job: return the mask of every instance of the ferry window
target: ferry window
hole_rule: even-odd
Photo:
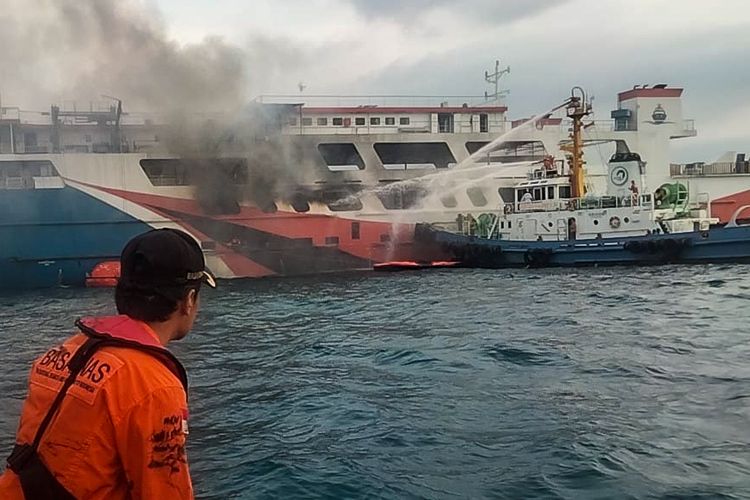
[[[481,188],[477,187],[472,187],[467,189],[467,194],[473,205],[477,207],[482,207],[487,205],[487,200]]]
[[[297,123],[297,118],[293,116],[290,116],[288,120],[288,125],[291,126],[296,126],[298,122]]]
[[[236,185],[247,184],[248,173],[246,160],[235,158],[222,158],[220,159],[198,160],[168,159],[143,159],[139,162],[142,169],[154,186],[185,186],[198,183],[209,176],[212,185]]]
[[[328,121],[327,118],[323,117],[319,117],[316,122],[318,126],[327,126]]]
[[[304,195],[298,192],[292,199],[291,203],[292,207],[296,212],[300,213],[304,213],[310,211],[310,206],[308,201]]]
[[[332,191],[324,191],[321,195],[321,200],[325,203],[331,211],[356,211],[361,210],[363,206],[359,198],[349,191],[343,190],[336,190]]]
[[[328,208],[332,211],[357,211],[362,210],[363,206],[360,200],[356,196],[350,195],[345,198],[327,204]]]
[[[480,133],[485,133],[489,132],[489,125],[488,114],[484,113],[483,113],[479,115],[480,129]]]
[[[560,186],[559,189],[559,198],[565,199],[569,199],[571,196],[571,187],[569,186]]]
[[[535,201],[538,201],[543,200],[543,195],[544,193],[543,188],[534,188],[533,191],[533,197]]]
[[[374,117],[370,118],[370,125],[380,125],[380,118],[378,117]]]
[[[507,203],[512,201],[514,197],[514,189],[512,188],[506,188],[500,187],[502,188],[498,188],[498,193],[503,202]]]
[[[554,194],[554,188],[553,186],[549,186],[547,189],[547,199],[553,199],[555,198]]]
[[[358,222],[352,222],[351,225],[351,239],[354,240],[359,240],[360,238],[360,223]]]
[[[420,187],[406,186],[397,186],[375,193],[385,208],[389,210],[396,210],[409,209],[415,207],[419,202],[427,193],[425,189]]]
[[[473,154],[483,147],[490,143],[486,141],[468,141],[465,145],[467,151],[470,155]]]
[[[364,117],[359,117],[355,118],[355,125],[358,126],[364,126],[366,123],[366,121]]]
[[[401,142],[397,143],[378,143],[374,144],[374,148],[385,168],[392,169],[396,166],[400,169],[408,168],[409,169],[430,167],[445,168],[456,162],[455,158],[447,144],[443,142],[417,143],[406,142]]]
[[[308,117],[304,117],[302,120],[302,125],[305,126],[312,126],[313,123],[312,118]]]
[[[58,174],[53,165],[49,160],[29,160],[17,161],[0,161],[0,189],[26,189],[33,188],[36,184],[34,178],[58,176]]]
[[[154,186],[182,186],[190,184],[190,176],[185,164],[179,160],[175,159],[141,159],[140,164],[142,169]]]
[[[263,213],[275,213],[278,209],[277,205],[273,201],[263,203],[259,207]]]
[[[455,196],[451,195],[441,197],[441,202],[445,208],[453,208],[457,207],[458,204],[456,199]]]
[[[395,125],[395,117],[386,117],[385,120],[385,125]]]
[[[328,245],[338,245],[339,241],[339,238],[336,236],[329,236],[325,238],[325,244]]]
[[[318,145],[318,150],[325,161],[329,169],[334,171],[355,170],[364,170],[365,164],[357,149],[353,143],[329,143]]]
[[[31,148],[37,147],[37,134],[34,132],[26,132],[28,133],[24,133],[24,144],[26,148],[33,147]]]
[[[334,126],[343,126],[343,118],[339,117],[334,117],[332,120],[333,127]]]
[[[488,155],[493,162],[506,163],[520,161],[535,161],[542,160],[547,153],[543,143],[540,141],[514,141],[510,140],[504,142],[493,149]],[[466,148],[469,154],[473,154],[482,147],[489,143],[485,141],[470,141],[466,143]]]
[[[400,125],[409,125],[410,123],[410,118],[408,117],[400,117],[399,122]]]
[[[454,133],[454,115],[451,113],[438,113],[438,132],[443,133]]]
[[[510,221],[508,221],[507,226],[508,229],[511,229],[512,227],[512,222]]]

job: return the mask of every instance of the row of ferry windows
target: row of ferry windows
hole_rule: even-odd
[[[395,126],[396,122],[396,117],[386,117],[381,120],[381,117],[371,117],[368,122],[372,126],[379,126],[383,124],[387,126]],[[351,118],[335,117],[331,119],[332,126],[351,126]],[[328,126],[329,122],[327,117],[319,117],[315,120],[316,126]],[[354,117],[354,126],[365,126],[367,122],[365,117]],[[302,117],[302,126],[313,126],[313,118],[309,117]],[[401,117],[398,120],[400,126],[410,125],[410,117]],[[298,122],[296,117],[292,117],[289,123],[292,126],[297,126]]]

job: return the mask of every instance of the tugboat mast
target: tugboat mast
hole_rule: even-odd
[[[584,91],[581,87],[574,87],[571,92],[571,97],[566,107],[567,116],[573,120],[572,144],[568,150],[571,152],[570,162],[570,172],[571,192],[573,198],[579,198],[585,196],[585,190],[583,166],[583,118],[591,113],[592,107],[590,102],[586,99],[586,95]]]

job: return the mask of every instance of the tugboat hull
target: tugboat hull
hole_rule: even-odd
[[[499,239],[487,239],[444,231],[421,223],[415,230],[415,239],[423,243],[432,243],[451,255],[465,267],[495,268],[518,267],[565,267],[605,265],[652,265],[676,263],[691,263],[750,262],[750,226],[724,227],[714,227],[705,231],[599,239],[555,241],[518,241]]]

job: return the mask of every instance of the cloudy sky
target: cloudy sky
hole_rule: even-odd
[[[727,149],[750,150],[750,63],[750,2],[744,0],[254,0],[156,0],[170,35],[184,43],[197,42],[210,35],[219,35],[236,45],[266,45],[268,60],[253,61],[258,74],[251,75],[256,92],[294,92],[298,81],[304,81],[309,93],[446,94],[482,94],[485,88],[482,76],[497,57],[512,70],[505,83],[511,92],[507,100],[513,117],[532,114],[552,106],[576,83],[585,86],[594,96],[599,117],[604,119],[615,104],[615,94],[636,84],[663,82],[684,87],[685,117],[696,119],[700,137],[677,142],[674,155],[682,159],[713,159]]]
[[[638,84],[666,83],[684,88],[684,117],[695,118],[700,137],[673,142],[675,160],[711,160],[727,150],[750,151],[750,63],[750,0],[75,0],[4,0],[0,13],[0,94],[3,104],[44,109],[52,102],[75,99],[86,102],[104,94],[122,97],[128,110],[193,107],[238,109],[239,104],[262,93],[296,93],[299,81],[306,83],[305,94],[369,94],[480,95],[486,90],[483,74],[498,58],[512,70],[505,80],[511,119],[541,113],[562,101],[573,85],[582,85],[595,97],[596,118],[605,119],[616,105],[616,93]]]

